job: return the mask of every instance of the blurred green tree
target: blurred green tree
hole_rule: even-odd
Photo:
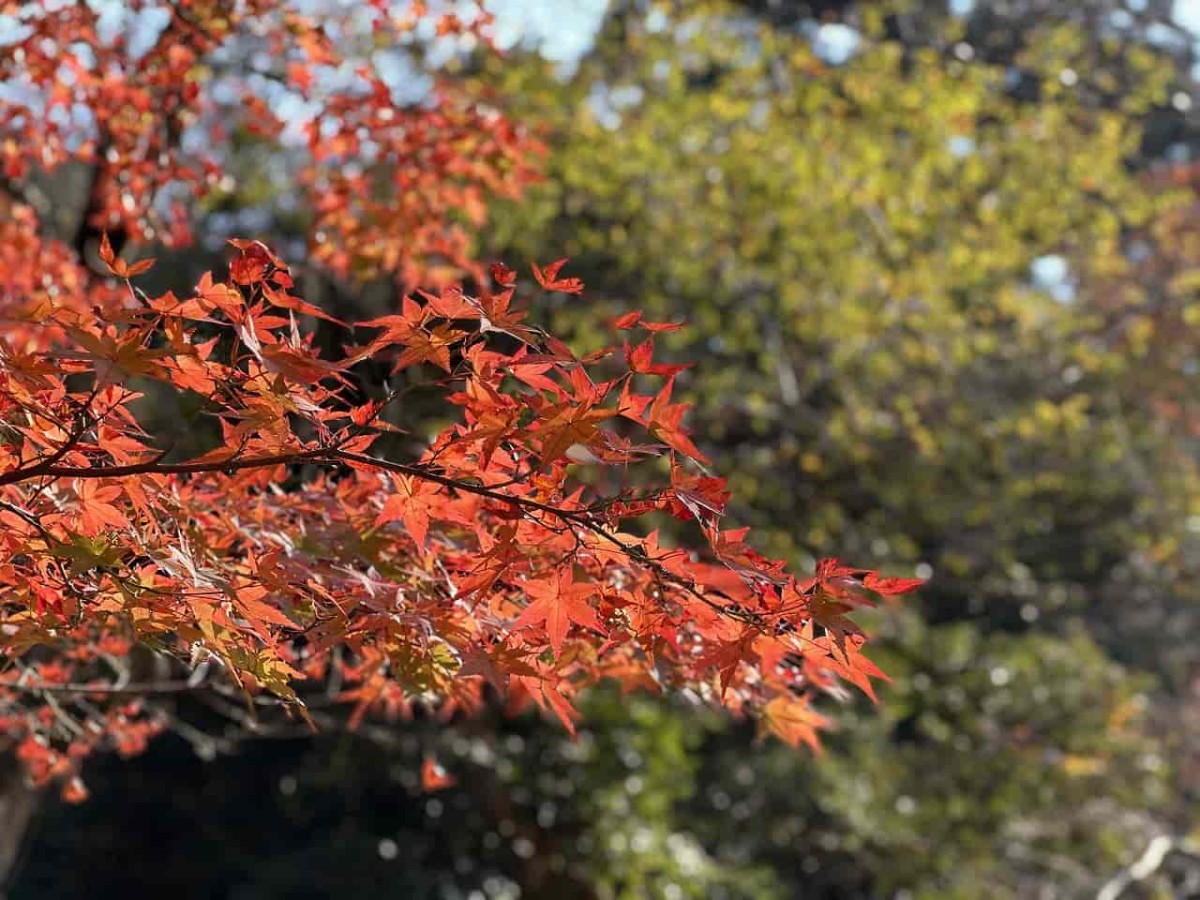
[[[870,723],[848,713],[844,748],[815,764],[769,758],[796,788],[754,827],[733,826],[714,846],[740,836],[749,860],[780,846],[808,861],[794,884],[815,884],[821,867],[840,868],[828,890],[859,880],[866,892],[908,889],[927,896],[1026,896],[1035,884],[1077,891],[1094,885],[1172,815],[1164,757],[1137,724],[1153,682],[1123,674],[1114,658],[1182,686],[1195,667],[1194,651],[1163,633],[1165,621],[1193,618],[1182,601],[1195,581],[1196,539],[1186,524],[1200,509],[1195,459],[1144,390],[1162,360],[1112,319],[1138,310],[1129,292],[1136,241],[1179,213],[1186,198],[1151,184],[1129,165],[1141,146],[1145,121],[1175,76],[1160,52],[1131,42],[1121,49],[1123,88],[1097,103],[1089,34],[1051,17],[1026,33],[1005,64],[895,40],[887,16],[861,11],[855,47],[843,66],[822,60],[820,46],[779,23],[732,6],[702,4],[621,11],[575,71],[564,77],[536,59],[483,70],[523,120],[544,122],[551,151],[548,176],[531,201],[501,211],[480,241],[482,254],[532,259],[553,235],[570,255],[594,302],[564,301],[554,320],[583,341],[630,296],[651,314],[690,322],[671,347],[708,363],[687,385],[699,427],[770,551],[803,563],[833,547],[870,564],[933,576],[917,609],[892,614],[890,718]],[[784,805],[826,830],[774,842]],[[1013,66],[1039,79],[1034,99],[1013,92]],[[758,769],[735,749],[703,756]],[[718,784],[717,765],[701,783]]]

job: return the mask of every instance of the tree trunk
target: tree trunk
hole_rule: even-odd
[[[38,793],[28,785],[18,763],[11,753],[2,753],[0,757],[0,900],[7,896],[20,861],[25,837],[37,805]]]

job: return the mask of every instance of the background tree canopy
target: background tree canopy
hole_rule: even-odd
[[[550,61],[532,47],[454,61],[445,74],[531,128],[546,146],[541,180],[516,202],[495,201],[469,256],[524,263],[562,252],[588,287],[588,302],[567,295],[542,314],[582,352],[600,344],[599,327],[631,308],[691,327],[661,337],[669,357],[705,361],[679,377],[698,432],[766,551],[802,568],[833,552],[857,564],[931,579],[918,600],[876,613],[866,626],[884,639],[874,657],[893,678],[876,710],[848,697],[821,757],[752,742],[748,730],[685,704],[598,691],[578,742],[535,720],[501,718],[280,745],[243,744],[207,764],[169,743],[139,763],[103,762],[102,788],[86,808],[48,807],[11,891],[12,897],[73,897],[64,859],[107,893],[146,883],[187,896],[328,896],[331,884],[363,895],[677,897],[1071,897],[1094,893],[1161,834],[1187,845],[1197,827],[1200,658],[1197,653],[1200,480],[1196,459],[1197,247],[1190,35],[1165,3],[767,3],[613,3],[592,45],[577,61]],[[221,212],[244,215],[279,201],[260,157],[244,155],[247,190],[224,197]],[[338,314],[390,303],[391,288],[334,279],[325,288]],[[1179,851],[1128,893],[1196,889],[1197,871]],[[460,777],[457,785],[426,799],[415,773],[432,745]],[[168,860],[142,850],[176,833]]]

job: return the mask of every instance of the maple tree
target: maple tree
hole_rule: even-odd
[[[686,406],[670,399],[679,367],[654,362],[654,333],[675,327],[625,315],[614,326],[641,339],[578,356],[516,306],[517,273],[496,263],[487,274],[469,260],[461,219],[479,221],[484,196],[520,189],[534,145],[490,108],[437,93],[433,102],[399,106],[380,72],[333,47],[362,22],[312,19],[270,0],[229,5],[198,2],[130,8],[166,12],[150,49],[131,50],[134,34],[102,39],[98,14],[86,4],[15,10],[21,31],[0,75],[23,88],[0,100],[0,142],[6,191],[0,197],[0,525],[1,730],[36,783],[59,780],[68,799],[84,799],[80,763],[101,746],[132,755],[173,721],[168,700],[177,693],[207,694],[249,727],[269,716],[292,715],[318,727],[343,708],[352,727],[369,715],[407,716],[417,705],[447,716],[477,708],[494,692],[516,707],[534,703],[573,729],[578,692],[599,680],[692,694],[760,719],[764,730],[816,748],[821,719],[811,697],[846,680],[868,692],[881,673],[862,654],[865,637],[846,614],[919,585],[824,560],[812,578],[796,578],[722,522],[727,495],[682,424]],[[228,273],[207,273],[188,291],[148,294],[137,283],[154,262],[121,256],[127,244],[191,240],[186,194],[203,196],[221,184],[219,142],[229,118],[270,140],[288,127],[256,93],[263,79],[279,79],[314,104],[295,184],[312,210],[308,261],[345,275],[385,272],[410,285],[419,279],[435,289],[407,294],[395,313],[347,324],[302,299],[288,265],[260,240],[233,238]],[[360,374],[371,365],[396,376],[426,370],[458,413],[414,454],[393,453],[391,412],[405,403],[404,389],[364,398]],[[36,175],[74,159],[93,166],[87,209],[72,246],[46,236],[37,217]],[[194,403],[220,436],[204,453],[180,453],[143,425],[150,390]],[[371,41],[400,42],[422,26],[422,3],[399,14],[382,2],[364,9]],[[655,530],[664,515],[689,520],[702,538],[696,551],[670,547]],[[584,288],[559,261],[532,271],[544,291],[576,295]],[[434,32],[484,36],[486,17],[434,16]],[[256,50],[270,63],[255,78],[220,72],[230,57]],[[343,354],[322,358],[309,325],[317,319],[343,336]],[[320,71],[350,65],[354,90],[317,92]],[[430,789],[450,783],[433,759],[424,771]],[[452,282],[474,275],[476,292]]]

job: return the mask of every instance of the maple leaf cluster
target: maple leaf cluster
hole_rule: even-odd
[[[286,160],[291,201],[306,212],[310,259],[339,274],[400,273],[409,284],[446,282],[479,268],[470,260],[468,226],[482,223],[490,196],[516,196],[533,177],[541,146],[525,130],[489,105],[447,88],[435,71],[426,96],[404,99],[389,72],[405,64],[397,54],[419,55],[430,39],[489,41],[490,16],[480,8],[433,14],[421,3],[320,4],[310,13],[280,1],[131,0],[106,11],[89,3],[0,4],[11,23],[0,61],[0,187],[22,188],[35,176],[70,162],[85,163],[93,171],[78,251],[103,230],[129,241],[180,246],[192,243],[193,210],[203,198],[219,198],[230,190],[229,159],[233,142],[257,142]],[[383,49],[394,56],[390,69],[379,62]]]
[[[810,709],[811,695],[847,679],[869,693],[878,671],[861,653],[864,637],[846,616],[852,608],[917,586],[824,561],[813,578],[797,579],[724,526],[725,482],[706,473],[671,395],[677,368],[653,363],[654,324],[627,315],[618,325],[645,338],[580,358],[552,336],[530,325],[515,304],[515,272],[494,266],[495,289],[413,294],[396,314],[344,326],[352,345],[342,360],[321,359],[301,322],[327,315],[295,295],[287,266],[259,241],[237,241],[226,279],[206,274],[188,296],[146,296],[128,278],[147,263],[121,264],[104,244],[104,259],[125,285],[86,294],[13,291],[0,341],[0,625],[4,635],[0,727],[15,739],[35,779],[61,778],[78,797],[78,761],[101,744],[132,752],[167,721],[150,701],[164,685],[131,683],[131,656],[145,646],[172,660],[185,682],[164,687],[215,691],[306,715],[306,690],[332,684],[354,723],[367,714],[410,715],[415,704],[447,715],[476,708],[492,693],[539,705],[573,729],[577,692],[602,678],[655,690],[684,691],[752,715],[787,741],[815,744],[822,718]],[[409,459],[376,452],[397,394],[361,403],[351,384],[355,366],[386,361],[395,374],[417,366],[436,370],[458,417]],[[138,423],[138,399],[153,384],[196,401],[221,435],[215,450],[178,460]],[[694,521],[707,539],[701,553],[667,546],[652,524],[663,513]],[[665,487],[640,487],[664,462],[671,474]],[[537,273],[553,289],[559,264]]]

